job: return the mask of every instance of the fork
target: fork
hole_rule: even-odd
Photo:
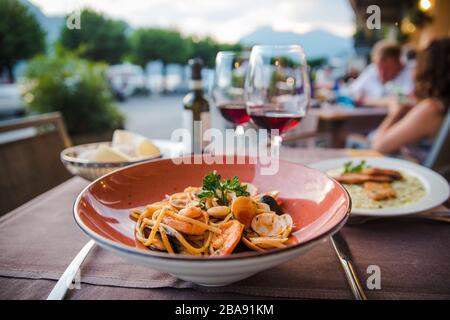
[[[66,294],[76,275],[81,265],[92,249],[95,245],[95,241],[91,240],[86,243],[69,265],[64,272],[47,298],[47,300],[62,300]]]

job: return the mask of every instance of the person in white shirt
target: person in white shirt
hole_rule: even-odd
[[[413,92],[414,88],[413,79],[414,61],[411,61],[406,64],[401,63],[401,48],[398,44],[384,40],[375,44],[372,53],[372,62],[349,87],[349,94],[355,99],[358,104],[362,105],[378,107],[385,107],[389,104],[387,102],[392,96],[403,97],[407,97]]]

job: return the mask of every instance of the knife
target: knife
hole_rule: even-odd
[[[81,265],[91,250],[95,246],[95,242],[91,239],[79,252],[75,258],[72,261],[64,272],[47,298],[47,300],[62,300],[67,292]]]
[[[354,296],[356,300],[367,300],[366,296],[358,279],[354,268],[352,262],[352,257],[350,249],[347,243],[339,232],[330,237],[331,242],[334,248],[340,262],[343,268],[347,281]]]

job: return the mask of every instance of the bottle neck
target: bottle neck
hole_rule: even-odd
[[[189,90],[194,91],[198,91],[198,90],[202,91],[203,89],[203,81],[201,80],[190,80],[189,85]]]

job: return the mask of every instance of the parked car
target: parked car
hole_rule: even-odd
[[[147,91],[146,79],[144,71],[140,66],[127,63],[126,64],[122,64],[110,66],[107,70],[107,77],[113,91],[117,99],[124,100],[132,95],[139,90]]]
[[[23,115],[25,111],[23,102],[21,97],[19,84],[15,83],[0,83],[0,119],[5,119],[12,118],[18,116]]]

